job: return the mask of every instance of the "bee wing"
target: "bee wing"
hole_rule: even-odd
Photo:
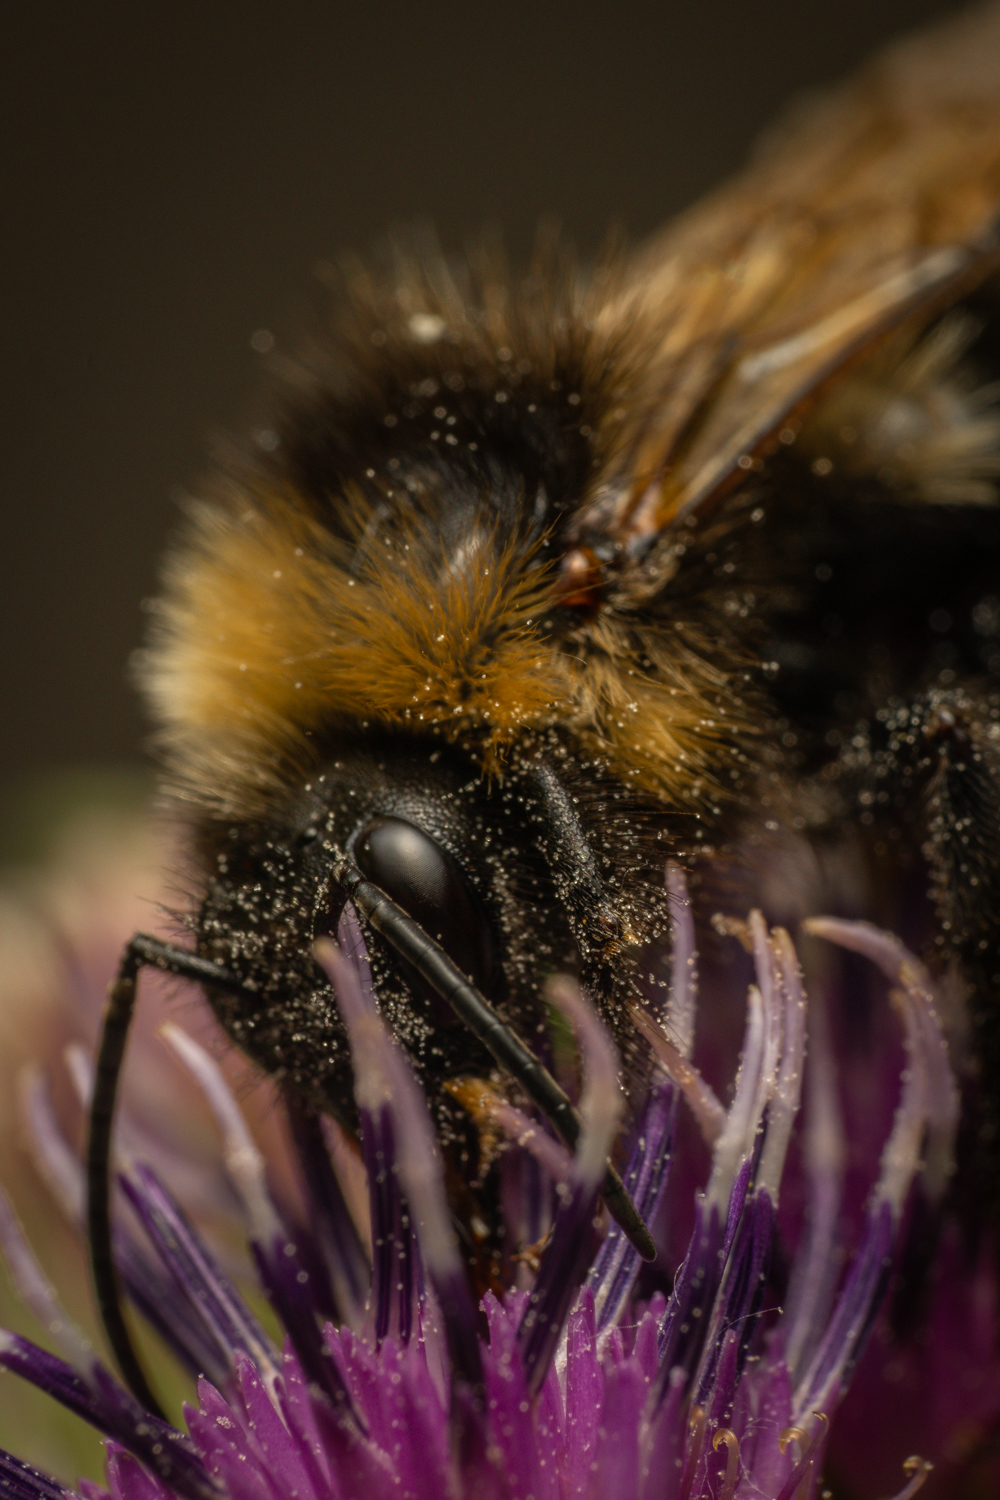
[[[802,107],[764,142],[746,172],[680,218],[639,252],[624,292],[603,312],[608,326],[638,328],[648,352],[648,381],[633,409],[644,413],[617,452],[627,455],[616,482],[609,475],[583,517],[580,532],[606,530],[634,549],[669,524],[706,506],[821,393],[826,382],[907,319],[926,318],[984,278],[1000,261],[1000,6],[993,6],[895,45],[847,85]]]

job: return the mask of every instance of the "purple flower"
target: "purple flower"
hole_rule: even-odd
[[[242,1210],[255,1269],[284,1335],[279,1346],[142,1150],[123,1156],[118,1173],[117,1260],[129,1297],[197,1383],[197,1405],[185,1407],[186,1433],[148,1414],[117,1382],[62,1311],[6,1205],[0,1215],[0,1240],[19,1291],[47,1327],[55,1353],[15,1333],[0,1333],[0,1365],[39,1386],[106,1436],[107,1490],[82,1480],[82,1500],[326,1500],[467,1500],[807,1500],[824,1492],[824,1465],[850,1475],[859,1495],[870,1494],[887,1444],[900,1497],[955,1477],[1000,1410],[992,1280],[957,1242],[945,1215],[959,1107],[929,975],[898,941],[862,923],[823,919],[807,924],[812,934],[875,965],[891,983],[906,1062],[887,1047],[868,1119],[846,1119],[831,1007],[849,965],[808,1003],[792,941],[755,912],[738,931],[753,959],[740,1064],[727,1108],[692,1062],[697,992],[693,925],[682,876],[672,869],[673,977],[665,1010],[636,1006],[635,1021],[657,1060],[641,1114],[626,1131],[628,1190],[665,1250],[650,1271],[599,1205],[605,1163],[626,1118],[616,1049],[590,1002],[570,980],[553,983],[547,996],[574,1035],[581,1066],[581,1137],[572,1155],[537,1120],[496,1096],[481,1107],[506,1146],[506,1228],[517,1255],[509,1289],[475,1304],[451,1218],[431,1118],[410,1067],[379,1016],[361,935],[349,912],[334,943],[317,945],[352,1041],[367,1208],[359,1211],[357,1162],[317,1116],[297,1107],[291,1120],[306,1209],[295,1213],[270,1186],[264,1162],[216,1063],[190,1036],[171,1026],[166,1037],[205,1093],[221,1129],[223,1167]],[[925,1291],[924,1367],[910,1400],[925,1419],[911,1459],[889,1399],[852,1412],[851,1379],[871,1390],[887,1367],[880,1315],[918,1235],[942,1245]],[[32,1096],[35,1149],[71,1211],[83,1201],[80,1172],[38,1087]],[[0,1453],[0,1493],[14,1500],[52,1500],[73,1493],[9,1455]],[[860,1195],[852,1182],[851,1144],[882,1120],[886,1089],[896,1100]],[[707,1175],[691,1199],[690,1120],[711,1152]],[[669,1249],[686,1214],[691,1229],[680,1255]],[[982,1360],[971,1385],[963,1361]]]

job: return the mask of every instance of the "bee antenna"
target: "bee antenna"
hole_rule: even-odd
[[[96,1300],[106,1335],[125,1381],[135,1398],[154,1416],[166,1420],[143,1371],[124,1317],[120,1284],[114,1259],[110,1209],[110,1167],[113,1117],[127,1039],[135,1007],[138,973],[142,967],[151,967],[231,993],[246,994],[246,987],[225,969],[186,950],[144,934],[136,934],[127,945],[110,989],[102,1023],[90,1108],[86,1160],[88,1248]]]
[[[547,1118],[571,1150],[575,1148],[581,1128],[579,1115],[568,1097],[542,1063],[503,1020],[482,993],[466,978],[441,947],[379,887],[366,879],[356,865],[345,859],[337,866],[333,876],[368,923],[420,974],[481,1042],[500,1067],[513,1077]],[[650,1233],[616,1169],[608,1161],[601,1193],[610,1213],[640,1256],[648,1262],[657,1254]]]

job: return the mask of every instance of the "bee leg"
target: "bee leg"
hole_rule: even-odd
[[[96,1300],[106,1335],[129,1389],[151,1414],[166,1419],[148,1384],[124,1317],[119,1280],[114,1260],[110,1210],[110,1166],[113,1117],[126,1043],[135,1005],[139,970],[147,966],[229,992],[246,992],[239,982],[224,969],[186,950],[143,934],[133,936],[123,953],[116,978],[111,985],[102,1023],[89,1118],[86,1165],[88,1246]]]

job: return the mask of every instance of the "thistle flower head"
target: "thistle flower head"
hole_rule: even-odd
[[[862,1202],[848,1202],[850,1135],[866,1125],[842,1117],[838,1058],[821,995],[810,1006],[791,939],[754,912],[740,933],[753,957],[741,1059],[727,1107],[692,1063],[697,1003],[694,932],[682,876],[672,869],[673,950],[670,998],[662,1014],[637,1006],[634,1020],[658,1061],[642,1111],[627,1132],[626,1186],[663,1243],[690,1172],[676,1159],[687,1111],[710,1147],[710,1168],[693,1201],[693,1230],[677,1263],[646,1271],[622,1232],[602,1220],[600,1184],[626,1114],[615,1047],[591,1002],[570,980],[552,984],[548,998],[573,1033],[581,1065],[581,1136],[572,1154],[535,1118],[496,1095],[480,1108],[508,1152],[510,1284],[475,1303],[449,1207],[431,1117],[410,1066],[380,1017],[359,928],[348,910],[335,943],[317,946],[351,1039],[367,1208],[359,1213],[357,1163],[310,1109],[292,1104],[289,1118],[308,1208],[304,1218],[287,1210],[214,1059],[186,1033],[171,1025],[165,1038],[204,1091],[219,1124],[224,1170],[241,1206],[256,1273],[284,1334],[277,1342],[249,1305],[221,1260],[142,1152],[123,1153],[117,1176],[117,1264],[127,1295],[196,1382],[197,1403],[184,1407],[184,1431],[149,1414],[114,1378],[60,1308],[6,1204],[0,1214],[0,1238],[16,1285],[49,1331],[52,1352],[13,1332],[0,1333],[0,1366],[33,1382],[106,1436],[107,1490],[81,1480],[81,1500],[401,1500],[809,1500],[820,1495],[841,1405],[917,1223],[940,1228],[958,1120],[958,1100],[927,971],[894,939],[859,922],[813,921],[812,934],[861,955],[889,977],[906,1052],[896,1108]],[[39,1088],[33,1095],[34,1149],[72,1214],[83,1204],[81,1173]],[[7,1454],[0,1455],[0,1494],[11,1500],[53,1500],[73,1493]],[[972,1405],[980,1429],[1000,1413],[1000,1374],[994,1362]],[[899,1449],[900,1497],[916,1494],[931,1465]],[[938,1462],[955,1456],[927,1429]],[[943,1316],[939,1285],[930,1319]]]

